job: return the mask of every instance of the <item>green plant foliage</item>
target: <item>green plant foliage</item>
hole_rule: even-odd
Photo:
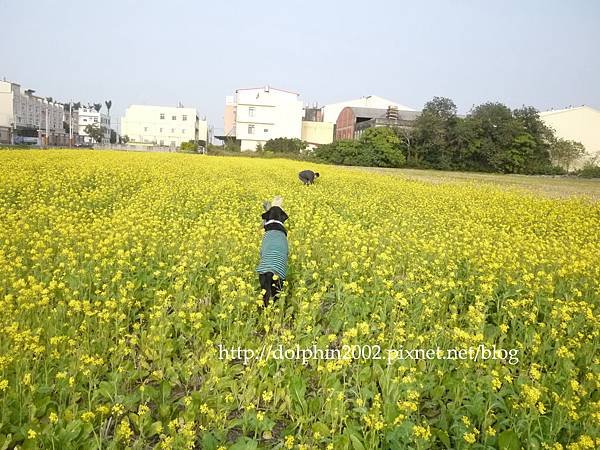
[[[270,139],[265,143],[264,148],[262,145],[260,151],[270,151],[276,153],[286,153],[299,154],[307,148],[307,143],[299,139],[295,138],[285,138],[281,137],[281,138]]]
[[[182,153],[197,153],[198,151],[198,144],[195,140],[190,140],[190,141],[182,143],[179,148],[178,151]]]

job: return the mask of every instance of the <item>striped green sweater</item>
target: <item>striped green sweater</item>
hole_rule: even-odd
[[[287,270],[288,254],[288,244],[286,235],[282,231],[276,230],[269,230],[265,232],[260,251],[260,261],[256,271],[260,274],[268,272],[272,272],[278,275],[281,279],[285,279]]]

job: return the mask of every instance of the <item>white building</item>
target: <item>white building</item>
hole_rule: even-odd
[[[234,130],[236,140],[240,141],[241,151],[248,150],[255,151],[258,145],[264,145],[268,140],[281,137],[301,139],[302,132],[303,105],[298,93],[267,87],[237,89],[234,98],[228,97],[226,103],[225,129],[229,133]],[[234,126],[226,121],[234,119]]]
[[[65,145],[68,139],[63,126],[64,108],[63,104],[33,94],[33,90],[22,90],[19,84],[6,81],[0,81],[0,142],[7,143],[18,143],[23,136],[32,139],[38,138],[43,145]]]
[[[540,117],[545,124],[554,130],[557,137],[567,140],[571,140],[579,142],[584,145],[586,153],[581,159],[575,162],[571,168],[576,169],[580,168],[588,161],[595,161],[600,164],[600,110],[595,109],[588,106],[581,106],[563,109],[546,111],[539,113]]]
[[[129,138],[131,143],[138,144],[163,146],[178,147],[184,142],[193,141],[200,141],[205,145],[208,138],[207,120],[199,120],[196,108],[141,105],[132,105],[127,108],[125,116],[121,118],[121,135]]]
[[[373,95],[362,97],[363,98],[330,104],[323,106],[323,121],[333,123],[335,124],[341,111],[346,107],[368,108],[381,109],[386,109],[391,106],[393,106],[402,111],[417,111],[414,109],[384,98]]]
[[[98,111],[92,106],[81,106],[78,111],[78,128],[79,134],[82,138],[84,143],[96,143],[90,135],[84,131],[88,125],[95,125],[102,128],[104,131],[101,143],[106,144],[110,143],[110,131],[111,129],[108,115]]]

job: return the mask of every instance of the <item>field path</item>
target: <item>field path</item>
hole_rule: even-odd
[[[526,190],[554,198],[577,197],[586,197],[594,201],[600,200],[600,180],[594,179],[583,179],[561,176],[498,174],[492,174],[473,172],[460,172],[416,169],[402,169],[359,167],[345,167],[346,169],[370,171],[390,175],[398,176],[409,180],[413,180],[436,184],[443,183],[482,183],[491,184],[504,188]]]

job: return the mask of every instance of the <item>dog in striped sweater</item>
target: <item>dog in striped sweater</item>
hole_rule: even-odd
[[[263,206],[265,211],[262,215],[263,223],[263,227],[265,231],[260,251],[260,261],[256,270],[259,275],[259,282],[262,289],[264,290],[263,299],[264,306],[267,307],[271,299],[275,300],[283,287],[283,283],[286,277],[288,258],[288,250],[287,231],[283,223],[288,219],[288,216],[282,208],[283,200],[280,195],[274,198],[272,203],[267,201],[263,202]]]

